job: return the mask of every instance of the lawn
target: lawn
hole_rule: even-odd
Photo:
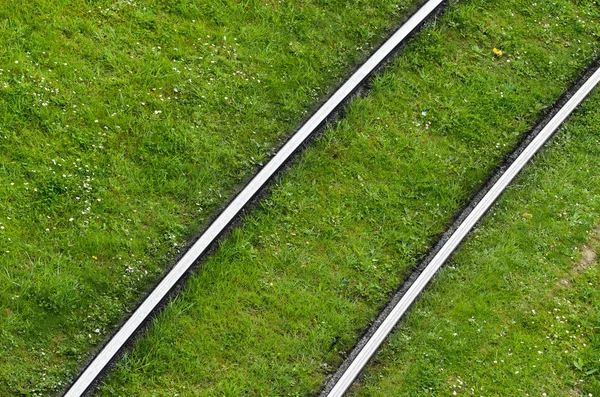
[[[600,392],[600,340],[598,330],[600,323],[600,292],[597,287],[600,282],[598,259],[600,252],[600,144],[600,92],[587,100],[549,146],[498,203],[497,207],[467,241],[447,267],[442,269],[430,288],[395,332],[352,395],[361,396],[473,395],[480,396],[598,396]]]
[[[469,1],[452,4],[447,13],[417,36],[385,72],[374,80],[371,91],[353,101],[342,119],[327,130],[278,183],[273,190],[218,249],[119,364],[97,394],[108,396],[310,395],[316,393],[392,293],[497,165],[594,58],[598,41],[597,29],[600,15],[594,2],[553,1],[533,5],[519,0]],[[548,14],[556,16],[552,23],[546,23]]]
[[[335,88],[412,9],[412,0],[346,1],[127,1],[5,0],[0,3],[0,193],[0,395],[44,395],[61,389],[90,354],[172,262],[179,249],[188,242],[311,110]]]

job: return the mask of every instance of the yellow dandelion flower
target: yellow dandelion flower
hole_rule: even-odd
[[[500,49],[495,48],[494,47],[492,51],[494,55],[498,57],[502,57],[503,53]]]
[[[94,260],[98,260],[98,257],[94,255],[92,255],[92,259]]]

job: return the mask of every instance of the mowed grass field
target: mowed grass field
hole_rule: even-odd
[[[352,395],[357,396],[415,396],[430,395],[521,396],[600,396],[600,313],[599,268],[600,239],[600,92],[595,92],[522,176],[439,275],[383,349]]]
[[[0,395],[45,395],[62,389],[89,354],[171,263],[179,250],[310,112],[412,9],[410,0],[350,1],[124,1],[7,0],[0,3]]]
[[[454,2],[441,18],[418,34],[386,71],[374,80],[372,89],[351,103],[344,118],[330,128],[300,159],[255,210],[203,266],[104,382],[97,394],[105,396],[212,396],[315,395],[373,318],[469,198],[522,137],[597,55],[599,11],[595,2],[550,1],[537,4],[515,0]],[[391,395],[397,391],[392,384],[387,386]]]

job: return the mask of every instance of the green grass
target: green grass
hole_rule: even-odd
[[[59,390],[124,314],[171,263],[178,249],[203,225],[314,107],[398,24],[414,2],[406,0],[224,1],[128,1],[4,0],[0,7],[0,395],[40,395]]]
[[[453,4],[443,17],[416,37],[382,75],[375,79],[370,93],[353,101],[343,119],[324,134],[279,183],[198,272],[107,379],[98,394],[108,396],[310,395],[316,392],[381,307],[474,192],[521,137],[591,61],[598,43],[597,28],[600,15],[594,2],[546,1],[535,6],[519,0],[469,1]],[[494,46],[505,53],[500,59],[491,54]],[[545,23],[548,15],[557,15],[552,24]]]
[[[421,396],[425,395],[528,396],[596,396],[600,394],[600,314],[598,310],[600,303],[598,255],[600,251],[600,174],[598,166],[600,162],[600,93],[596,92],[582,107],[500,201],[498,205],[458,252],[453,260],[442,270],[403,323],[399,327],[376,360],[368,369],[360,387],[355,388],[353,396]]]

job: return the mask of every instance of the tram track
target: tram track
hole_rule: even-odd
[[[340,108],[386,61],[408,38],[443,7],[445,0],[428,0],[387,40],[350,77],[292,136],[224,209],[133,312],[132,314],[98,352],[71,384],[63,396],[68,397],[78,397],[90,393],[111,364],[140,330],[164,303],[189,272],[210,250],[231,225],[305,144],[323,125],[335,115]]]

